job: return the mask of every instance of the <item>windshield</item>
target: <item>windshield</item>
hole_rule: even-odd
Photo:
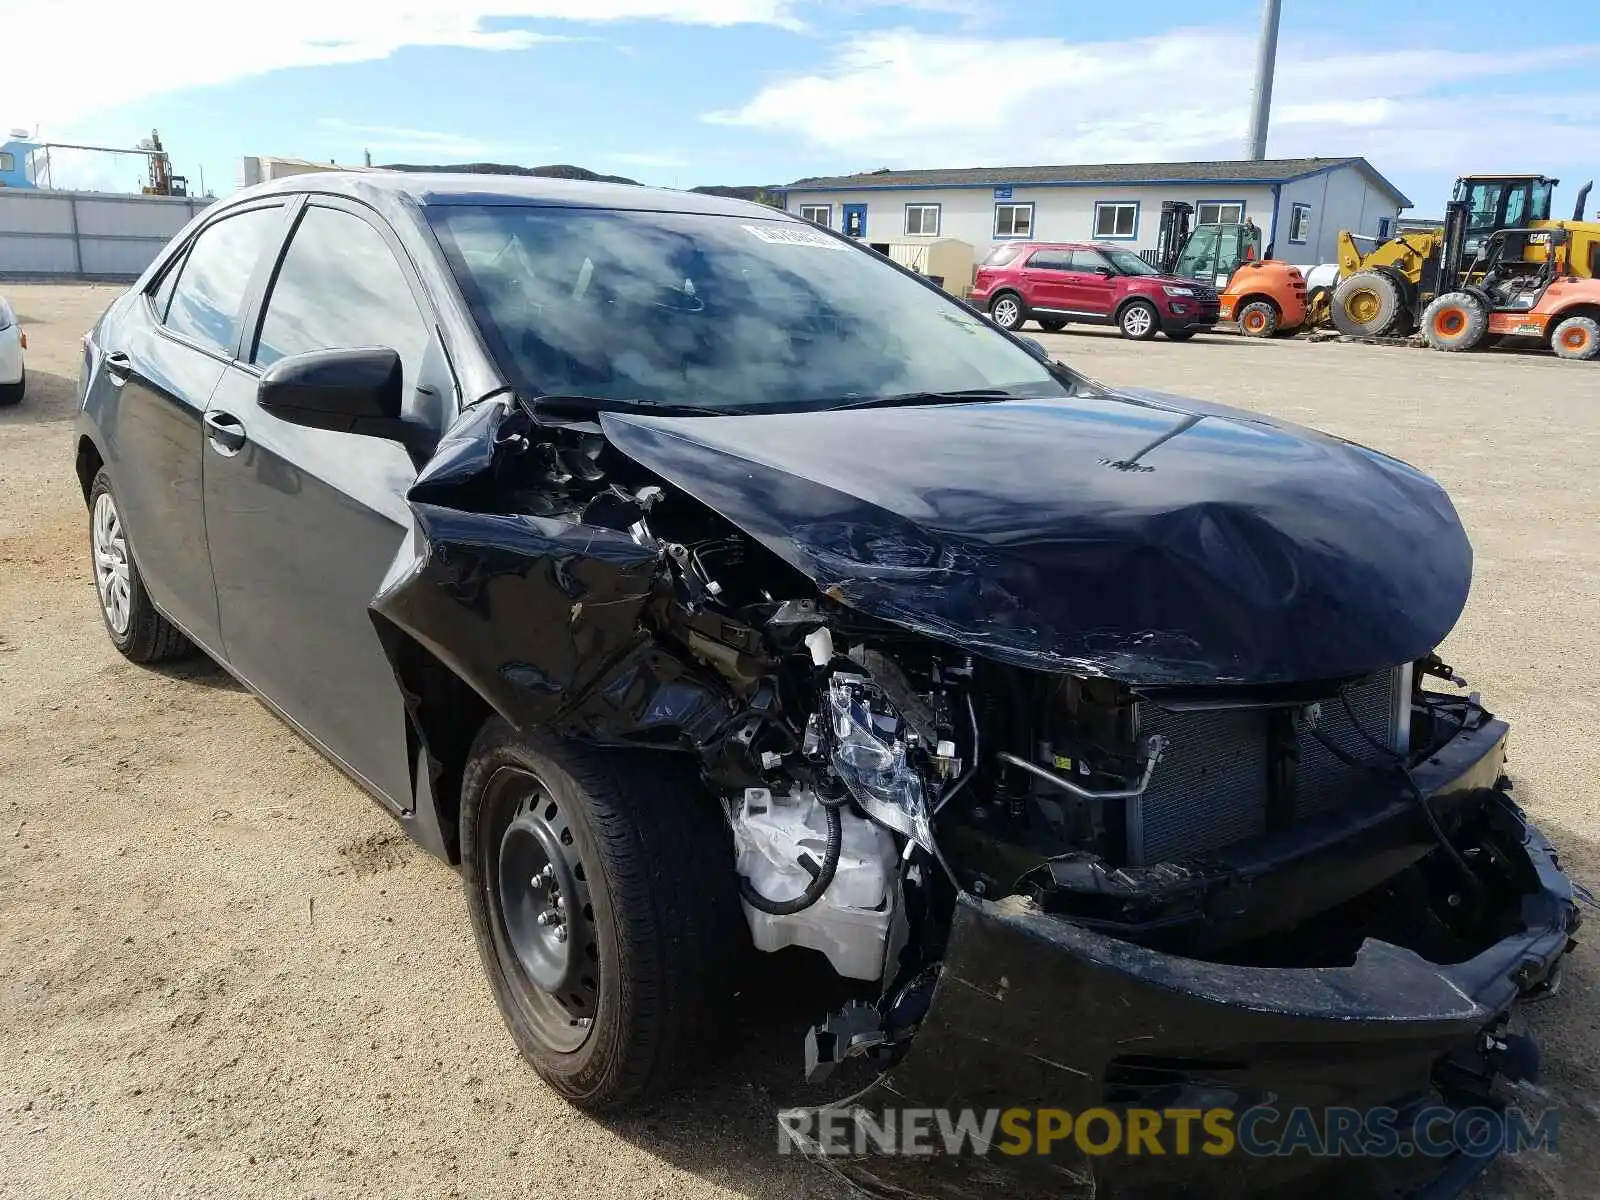
[[[1043,364],[968,310],[852,244],[792,221],[740,216],[487,205],[436,207],[429,212],[476,318],[502,367],[528,395],[559,394],[715,411],[818,407],[907,394],[982,390],[1020,396],[1062,395],[1068,390]]]
[[[1159,269],[1146,262],[1135,253],[1124,249],[1116,249],[1098,248],[1120,273],[1127,275],[1160,275]]]

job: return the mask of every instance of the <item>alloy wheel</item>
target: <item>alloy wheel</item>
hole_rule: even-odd
[[[1153,319],[1149,310],[1141,305],[1135,305],[1127,310],[1122,319],[1122,326],[1124,330],[1130,337],[1139,338],[1143,337],[1149,333],[1152,327]]]
[[[96,584],[107,623],[118,637],[127,634],[131,619],[131,593],[130,564],[127,542],[113,498],[108,492],[102,492],[95,500],[92,516],[92,546]]]
[[[1020,323],[1020,309],[1016,300],[1008,296],[1004,297],[995,304],[992,314],[997,324],[1003,328],[1009,329]]]

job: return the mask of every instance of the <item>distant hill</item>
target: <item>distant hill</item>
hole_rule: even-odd
[[[625,184],[640,186],[637,181],[626,177],[598,173],[570,164],[559,164],[530,167],[497,163],[435,164],[384,164],[382,169],[412,172],[439,173],[473,173],[545,177]],[[703,185],[688,189],[692,192],[766,204],[779,208],[784,207],[784,189],[777,185],[733,186]]]
[[[545,177],[625,184],[638,186],[638,181],[625,177],[598,173],[571,164],[560,164],[531,167],[486,162],[474,163],[431,165],[405,164],[385,164],[382,169],[426,173],[470,173]]]

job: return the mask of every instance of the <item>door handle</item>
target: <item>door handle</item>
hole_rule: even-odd
[[[106,354],[105,363],[106,370],[113,383],[120,386],[132,375],[132,361],[126,353],[121,351],[116,351]]]
[[[247,440],[245,431],[241,422],[231,414],[219,411],[208,411],[203,417],[212,446],[222,454],[231,456],[243,448]]]

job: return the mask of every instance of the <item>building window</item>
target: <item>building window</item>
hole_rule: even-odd
[[[802,219],[829,228],[831,224],[831,205],[825,204],[823,205],[800,205],[799,214]]]
[[[1033,235],[1034,207],[1033,203],[999,203],[995,205],[994,234],[996,238],[1025,238]]]
[[[0,152],[0,172],[10,172],[14,170],[15,164],[14,156],[9,152]]]
[[[1294,203],[1291,208],[1288,240],[1292,244],[1304,244],[1308,241],[1311,221],[1311,205],[1306,203]]]
[[[1243,202],[1200,202],[1197,207],[1196,224],[1206,225],[1213,224],[1239,224],[1243,222],[1244,206]]]
[[[1094,212],[1094,237],[1098,239],[1132,240],[1137,237],[1139,202],[1096,202]]]
[[[1386,217],[1379,219],[1378,226],[1378,236],[1380,239],[1387,240],[1393,236],[1394,219]]]
[[[940,204],[924,205],[907,204],[905,208],[905,235],[930,236],[937,236],[939,232],[940,216]]]

